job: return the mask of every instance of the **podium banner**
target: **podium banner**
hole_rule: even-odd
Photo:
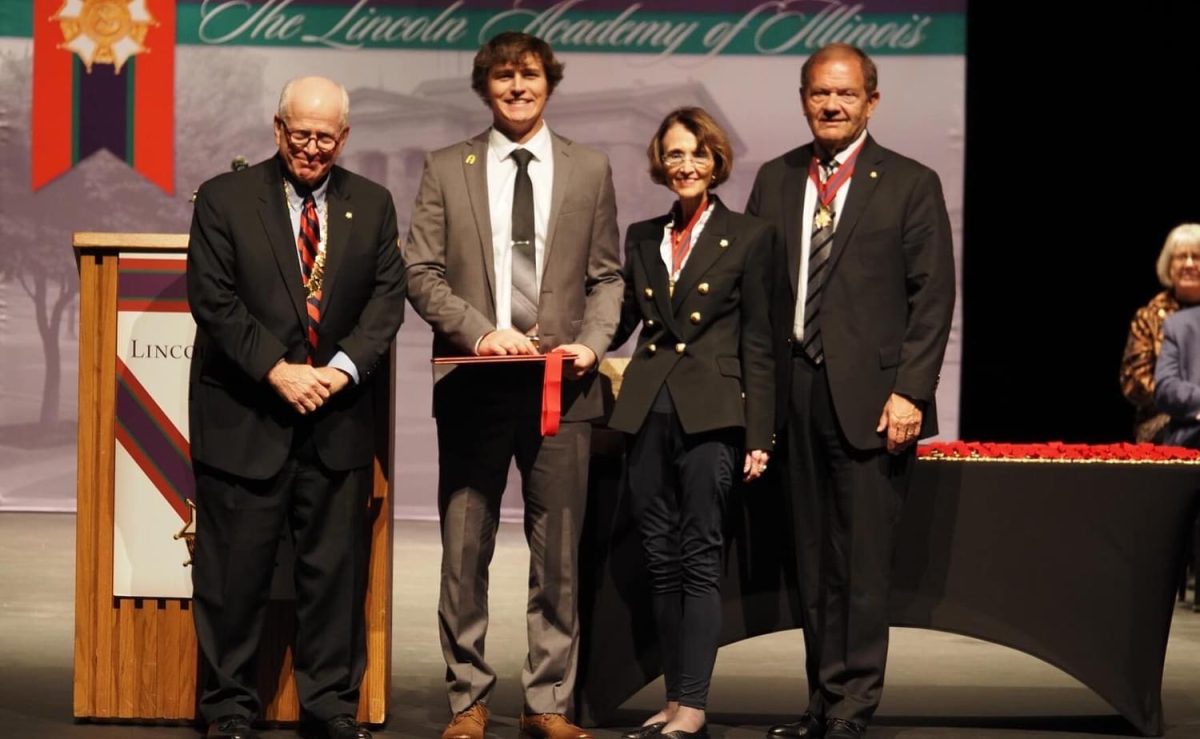
[[[117,384],[113,571],[114,596],[169,598],[191,597],[191,576],[186,536],[191,531],[194,484],[187,433],[188,372],[196,328],[186,302],[185,261],[184,255],[162,255],[151,258],[122,253],[118,261]]]

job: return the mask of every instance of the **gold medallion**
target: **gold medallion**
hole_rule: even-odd
[[[822,204],[818,208],[814,216],[814,225],[818,228],[826,228],[832,223],[833,219],[832,210],[829,206]]]
[[[118,74],[128,58],[148,50],[143,44],[150,25],[158,25],[146,9],[146,0],[66,0],[52,19],[59,21],[65,42],[59,46],[78,54],[89,74],[94,64],[112,64]]]

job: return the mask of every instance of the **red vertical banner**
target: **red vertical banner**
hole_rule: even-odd
[[[72,52],[59,48],[63,41],[63,34],[55,17],[62,4],[62,0],[33,0],[33,80],[31,121],[32,133],[32,187],[35,191],[73,166],[74,91],[73,72],[75,56]]]
[[[145,0],[150,13],[158,23],[149,29],[144,44],[147,50],[138,56],[138,66],[134,83],[133,128],[133,164],[136,170],[168,193],[174,193],[174,113],[173,94],[175,81],[176,0]]]
[[[105,148],[169,193],[174,191],[173,119],[175,4],[172,0],[34,0],[34,66],[32,120],[32,188],[38,189],[96,151]]]

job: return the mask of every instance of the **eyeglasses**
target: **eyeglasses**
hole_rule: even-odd
[[[704,169],[709,167],[713,164],[713,160],[710,154],[697,152],[690,154],[678,151],[672,151],[662,156],[662,161],[668,168],[676,168],[682,166],[686,161],[690,161],[697,169]]]
[[[336,148],[341,138],[341,133],[335,135],[323,132],[290,129],[282,119],[277,119],[284,131],[289,143],[298,149],[306,148],[310,141],[315,140],[318,151],[329,152]]]

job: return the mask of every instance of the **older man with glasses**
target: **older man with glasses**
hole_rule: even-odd
[[[374,412],[372,375],[402,322],[406,286],[393,202],[387,189],[334,165],[348,136],[348,96],[340,84],[312,76],[291,81],[283,88],[273,130],[279,153],[259,164],[209,180],[198,189],[188,253],[188,301],[197,325],[189,388],[190,441],[196,479],[197,529],[193,576],[195,625],[204,667],[199,705],[210,739],[253,739],[262,704],[255,688],[255,663],[280,537],[287,528],[294,543],[297,632],[294,663],[300,702],[315,736],[333,739],[370,739],[354,720],[367,657],[363,611],[369,552],[368,503],[372,482]]]

